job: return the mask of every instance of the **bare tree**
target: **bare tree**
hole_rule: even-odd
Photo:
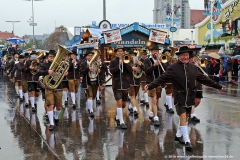
[[[63,34],[65,34],[67,32],[67,28],[62,25],[60,26],[55,28],[55,31],[45,40],[43,45],[44,49],[48,50],[53,49],[57,50],[57,44],[63,44],[65,43],[62,38]]]

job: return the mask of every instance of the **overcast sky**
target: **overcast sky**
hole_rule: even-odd
[[[45,0],[41,1],[34,1],[34,11],[35,23],[37,23],[37,27],[35,27],[35,33],[37,35],[46,33],[48,34],[53,32],[56,22],[56,26],[63,25],[67,27],[81,26],[88,25],[92,23],[92,21],[97,21],[97,24],[103,19],[102,0]],[[106,0],[107,7],[107,19],[112,23],[131,23],[136,22],[149,23],[153,23],[153,16],[154,0]],[[30,27],[28,22],[32,15],[32,1],[16,0],[0,0],[0,31],[12,31],[13,27],[12,23],[8,23],[4,21],[11,21],[16,20],[21,22],[15,24],[15,34],[21,36],[28,34],[32,35],[32,27]],[[191,9],[203,9],[203,0],[189,0]]]

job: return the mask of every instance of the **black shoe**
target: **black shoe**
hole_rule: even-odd
[[[133,108],[130,108],[128,109],[130,113],[133,113]]]
[[[145,102],[146,107],[149,108],[149,102]]]
[[[136,111],[133,112],[134,116],[138,116],[138,112]]]
[[[117,124],[117,126],[120,126],[120,120],[115,118],[115,120]]]
[[[73,104],[73,109],[76,109],[76,104]]]
[[[97,100],[96,103],[98,105],[102,104],[101,103],[100,100]]]
[[[166,109],[167,112],[169,110],[169,106],[165,103],[164,105]]]
[[[49,131],[53,131],[54,129],[54,125],[50,125],[49,130]]]
[[[188,151],[192,151],[193,149],[192,145],[188,142],[186,142],[185,145],[185,149]]]
[[[92,113],[91,111],[89,116],[91,117],[94,117],[93,111]]]
[[[68,105],[68,101],[65,101],[64,104],[67,105]]]
[[[32,107],[32,112],[36,112],[36,108],[34,107]]]
[[[172,108],[171,108],[166,111],[169,113],[174,114],[174,112]]]
[[[127,127],[123,122],[121,125],[120,123],[120,128],[123,129],[127,129]]]
[[[149,119],[153,124],[154,120],[154,117],[149,117]]]
[[[189,119],[194,122],[200,123],[200,119],[195,116]]]
[[[185,144],[185,143],[182,136],[180,137],[175,136],[175,139],[174,140],[179,143],[181,144]]]
[[[23,102],[23,98],[20,98],[20,102]]]
[[[145,100],[140,100],[140,103],[145,104]]]
[[[55,119],[54,117],[54,122],[56,126],[59,126],[59,119]]]
[[[44,117],[46,121],[50,121],[49,120],[47,113]]]
[[[160,126],[160,124],[159,120],[154,120],[154,126]]]

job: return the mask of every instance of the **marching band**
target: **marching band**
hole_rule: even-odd
[[[174,114],[173,105],[174,103],[179,119],[179,123],[176,135],[174,141],[185,144],[186,150],[192,150],[187,128],[187,121],[200,122],[194,111],[196,107],[200,104],[202,96],[202,84],[221,90],[225,88],[212,80],[201,71],[206,68],[199,69],[200,65],[196,63],[196,56],[198,55],[187,47],[180,47],[178,51],[172,48],[164,49],[161,53],[158,45],[154,43],[150,49],[150,56],[148,59],[146,50],[139,50],[137,53],[132,50],[127,50],[122,46],[117,46],[114,50],[115,58],[111,60],[108,68],[105,62],[101,59],[101,54],[99,50],[88,50],[85,55],[84,59],[77,59],[78,54],[76,50],[69,51],[59,46],[58,51],[50,50],[46,53],[32,51],[30,55],[27,53],[19,53],[10,46],[8,52],[13,57],[9,61],[5,71],[15,85],[16,92],[20,99],[20,102],[24,102],[26,108],[31,107],[33,114],[37,111],[37,104],[38,98],[41,91],[46,113],[45,118],[50,123],[49,131],[53,131],[59,124],[59,115],[63,107],[68,105],[71,97],[72,107],[75,110],[77,106],[76,98],[78,98],[78,90],[80,83],[86,98],[86,109],[92,121],[94,118],[94,105],[101,105],[101,93],[102,89],[106,84],[106,78],[111,72],[112,80],[112,89],[114,97],[116,101],[116,126],[122,129],[128,129],[124,121],[123,114],[124,109],[127,108],[129,115],[137,120],[138,116],[137,103],[139,102],[142,106],[146,106],[149,112],[144,117],[148,116],[151,123],[157,128],[162,125],[158,116],[158,104],[161,97],[162,89],[165,88],[166,94],[166,102],[164,105],[168,114]],[[178,55],[178,60],[174,61],[174,54]],[[131,102],[127,103],[129,96]],[[152,100],[149,102],[149,96]]]

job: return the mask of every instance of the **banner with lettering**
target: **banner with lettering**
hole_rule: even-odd
[[[166,35],[167,37],[167,32],[162,31],[153,29],[150,30],[149,41],[150,41],[158,43],[163,44],[165,43]]]
[[[120,29],[116,29],[114,30],[104,31],[103,34],[105,42],[105,44],[111,43],[119,41],[123,40],[122,39],[120,32]]]

